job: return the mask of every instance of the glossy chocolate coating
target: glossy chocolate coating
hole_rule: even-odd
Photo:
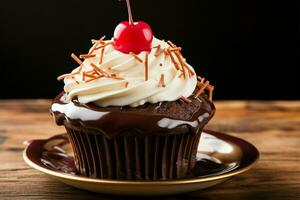
[[[76,99],[72,101],[72,109],[80,108],[82,116],[89,116],[89,111],[95,113],[99,112],[99,117],[86,120],[80,119],[79,117],[69,116],[64,112],[56,110],[53,110],[53,105],[67,106],[67,103],[63,99],[64,92],[61,92],[53,101],[51,112],[54,116],[55,120],[58,125],[63,125],[74,130],[98,134],[103,133],[108,139],[112,139],[120,135],[144,136],[161,135],[172,135],[189,133],[194,135],[198,133],[213,116],[215,112],[215,108],[212,102],[209,101],[206,94],[204,93],[197,98],[190,97],[192,102],[188,103],[180,99],[172,102],[162,102],[153,104],[147,103],[142,106],[136,107],[122,106],[98,107],[92,103],[84,104],[80,104]]]

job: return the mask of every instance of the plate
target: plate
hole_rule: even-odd
[[[149,196],[160,195],[169,195],[190,192],[203,189],[214,186],[246,171],[253,167],[259,157],[259,152],[253,145],[239,138],[225,134],[208,130],[204,130],[201,136],[197,154],[197,163],[193,173],[188,178],[177,180],[145,181],[121,180],[97,179],[80,176],[76,174],[72,149],[66,134],[60,134],[44,140],[36,140],[30,141],[24,151],[23,156],[26,163],[32,167],[51,176],[64,183],[85,190],[102,193],[121,195]]]

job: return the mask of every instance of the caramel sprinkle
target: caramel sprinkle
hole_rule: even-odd
[[[180,47],[175,47],[170,49],[172,51],[181,51],[183,49]]]
[[[93,54],[82,54],[78,57],[80,58],[83,59],[92,58],[90,57],[94,57],[97,55]]]
[[[195,75],[194,71],[190,69],[185,61],[185,60],[182,55],[180,51],[183,49],[181,47],[177,47],[173,42],[169,41],[168,40],[168,44],[172,47],[167,49],[170,54],[172,61],[175,60],[171,53],[172,52],[174,52],[182,68],[181,70],[183,73],[184,80],[186,76],[185,69],[189,70],[188,71],[189,77],[193,76]],[[179,69],[178,64],[177,65],[173,62],[174,63],[177,70]]]
[[[164,51],[165,57],[165,58],[170,55],[167,49],[162,50]]]
[[[204,83],[205,79],[206,78],[202,78],[201,76],[196,77],[198,78],[198,81],[199,79],[201,83]]]
[[[181,73],[178,77],[178,78],[182,78],[183,77],[183,73]]]
[[[195,95],[194,98],[198,98],[204,91],[209,84],[209,81],[207,81],[202,85],[201,86]]]
[[[82,80],[85,81],[85,77],[86,73],[87,72],[83,71],[82,76]]]
[[[186,77],[185,68],[185,64],[183,60],[182,61],[182,57],[181,54],[177,51],[175,51],[175,54],[177,58],[178,59],[180,64],[182,68],[183,76],[184,80]]]
[[[212,102],[213,100],[213,89],[211,90],[209,90],[209,101]]]
[[[103,75],[102,72],[101,74],[99,70],[92,69],[94,70],[87,71],[86,73],[92,73],[94,75]]]
[[[106,36],[105,35],[103,36],[98,40],[94,39],[91,39],[92,44],[104,42],[102,41],[104,40]]]
[[[174,44],[174,43],[169,40],[167,41],[171,47],[176,48],[178,47]]]
[[[155,57],[158,57],[160,55],[161,51],[161,47],[162,46],[158,45],[155,53]]]
[[[181,99],[187,103],[191,103],[192,101],[186,97],[182,96],[181,95]]]
[[[58,82],[59,81],[65,78],[71,79],[70,78],[74,77],[74,75],[79,74],[80,74],[80,73],[79,69],[77,72],[75,72],[67,74],[59,75],[61,76],[57,77]]]
[[[99,42],[99,40],[93,39],[91,39],[91,43],[94,44]]]
[[[118,80],[124,80],[124,78],[118,76],[114,73],[109,73],[104,71],[98,67],[93,63],[91,63],[91,65],[95,71],[95,72],[99,72],[97,73],[101,75],[100,76],[99,78],[103,77],[110,78]]]
[[[206,89],[209,91],[214,90],[214,86],[210,85],[207,85]],[[205,83],[199,82],[198,81],[197,86],[200,88],[202,88],[204,84]]]
[[[57,80],[60,81],[66,78],[70,78],[74,75],[70,74],[64,74],[59,76],[58,75]]]
[[[81,60],[73,53],[72,52],[71,57],[81,66],[83,64]]]
[[[113,42],[108,42],[106,43],[101,46],[95,48],[95,50],[97,50],[103,48],[104,48],[109,45],[113,44]]]
[[[209,94],[208,93],[209,98],[209,101],[213,102],[212,101],[214,88],[215,87],[211,85],[210,86],[209,81],[206,81],[204,84],[205,78],[203,77],[199,76],[196,78],[200,81],[197,82],[197,87],[199,87],[199,91],[198,91],[199,93],[201,89],[203,90],[202,93],[205,89],[208,90]]]
[[[132,52],[130,52],[130,56],[131,54],[135,59],[141,63],[143,63],[143,61],[139,56]]]
[[[94,64],[95,63],[90,63],[90,64],[96,72],[100,73],[100,74],[105,76],[106,77],[110,76],[109,75],[101,69]]]
[[[124,80],[124,78],[116,76],[110,76],[110,78],[118,80]]]
[[[95,42],[93,46],[89,52],[89,53],[93,53],[95,49],[98,45],[98,44],[102,44],[102,43],[105,38],[105,36],[103,36],[97,41],[98,40],[94,40],[94,42]],[[91,41],[93,42],[93,40]]]
[[[84,76],[87,77],[95,79],[95,78],[99,78],[99,76],[92,75],[90,74],[86,74],[86,72]]]
[[[166,87],[164,79],[164,74],[161,74],[160,81],[159,82],[159,86]]]
[[[190,68],[187,64],[188,63],[184,63],[185,68],[187,69],[189,73],[189,77],[191,77],[195,75],[195,72],[192,70]]]
[[[176,61],[173,55],[172,56],[172,51],[171,53],[170,49],[167,49],[167,51],[170,56],[171,60],[173,63],[176,69],[176,70],[180,70],[179,65]]]
[[[86,83],[97,80],[98,79],[102,77],[94,77],[96,78],[92,78],[84,82]]]
[[[126,83],[125,81],[125,87],[127,88],[129,84],[128,80]]]
[[[88,73],[92,73],[96,71],[93,69],[92,70],[86,71],[84,72]]]

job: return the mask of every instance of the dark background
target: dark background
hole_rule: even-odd
[[[132,0],[133,14],[135,19],[140,19],[150,24],[156,37],[172,40],[183,48],[183,52],[189,63],[193,65],[197,72],[210,80],[216,86],[215,99],[300,99],[299,30],[299,1],[287,1],[211,0],[192,0],[180,1],[158,0]],[[115,26],[121,21],[127,19],[127,11],[124,2],[113,0],[82,1],[76,0],[28,0],[23,0],[0,1],[0,98],[53,98],[62,88],[64,84],[56,81],[56,77],[73,69],[76,65],[69,56],[73,52],[77,54],[85,52],[90,48],[90,38],[98,38],[103,35],[112,36]]]

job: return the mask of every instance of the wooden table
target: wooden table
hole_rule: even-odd
[[[226,182],[212,188],[184,195],[164,197],[166,199],[203,199],[207,200],[222,199],[252,199],[261,200],[272,199],[300,199],[300,101],[289,102],[261,101],[216,101],[217,113],[207,128],[228,133],[246,139],[255,145],[261,151],[261,159],[253,169]],[[44,174],[29,167],[22,159],[22,152],[24,148],[23,142],[30,139],[45,138],[64,132],[63,128],[55,125],[48,111],[50,100],[0,100],[0,199],[115,199],[142,199],[137,197],[126,197],[103,195],[79,190],[59,182]],[[155,199],[163,199],[161,196]]]

